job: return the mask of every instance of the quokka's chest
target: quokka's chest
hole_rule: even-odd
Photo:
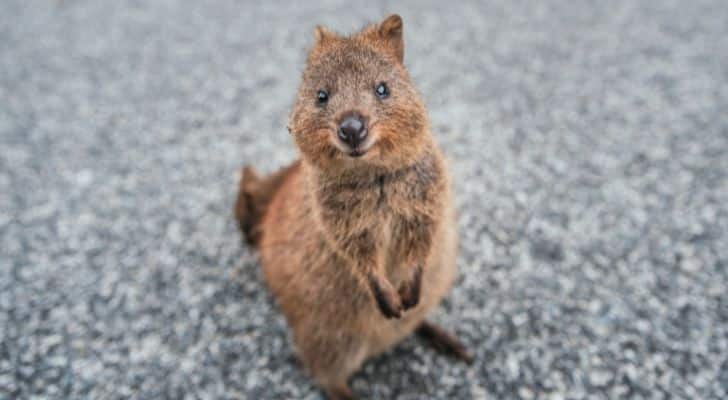
[[[336,215],[341,221],[353,222],[357,225],[367,225],[378,229],[379,236],[401,228],[408,216],[417,213],[418,209],[422,208],[417,202],[403,196],[396,192],[388,191],[384,188],[366,190],[343,190],[337,193],[333,193],[322,201],[322,207],[327,214]]]

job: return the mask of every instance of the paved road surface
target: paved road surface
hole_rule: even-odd
[[[434,132],[452,162],[460,216],[462,274],[450,298],[432,317],[458,332],[476,353],[477,363],[468,367],[449,361],[412,339],[367,364],[353,380],[354,390],[366,398],[437,399],[726,398],[728,391],[728,8],[724,1],[456,2],[374,2],[367,8],[336,1],[304,6],[300,2],[170,1],[5,1],[0,18],[0,398],[207,399],[322,398],[295,363],[283,320],[264,289],[254,254],[242,246],[230,217],[238,166],[251,162],[270,172],[296,155],[284,125],[316,22],[347,32],[396,10],[405,18],[407,64],[430,109]]]

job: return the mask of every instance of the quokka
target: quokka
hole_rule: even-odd
[[[285,315],[300,361],[331,399],[354,399],[347,380],[368,358],[381,353],[415,331],[437,347],[469,362],[471,356],[456,338],[424,317],[447,294],[456,275],[457,232],[447,168],[431,134],[426,110],[404,66],[403,21],[398,15],[393,15],[346,38],[319,26],[315,30],[315,43],[310,50],[295,104],[289,118],[289,129],[300,153],[300,159],[270,176],[261,177],[250,167],[244,167],[234,213],[247,241],[258,248],[267,284]]]

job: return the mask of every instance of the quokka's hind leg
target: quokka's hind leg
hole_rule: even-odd
[[[469,364],[474,360],[465,346],[457,337],[435,324],[427,320],[423,320],[416,330],[416,334],[425,340],[437,350],[443,353],[459,359]]]
[[[341,364],[341,370],[330,370],[323,373],[320,371],[316,374],[314,376],[319,385],[325,393],[328,400],[355,400],[356,397],[351,390],[348,383],[348,379],[353,371],[347,368],[349,365]]]
[[[321,342],[319,346],[315,346],[309,350],[315,352],[315,357],[309,352],[308,360],[303,360],[319,385],[326,394],[329,400],[357,400],[348,383],[350,378],[362,365],[368,354],[366,346],[358,342],[356,337],[345,338],[341,340],[335,340],[343,338],[337,336],[334,340]]]
[[[331,346],[327,349],[321,349],[321,353],[330,352],[338,353],[331,362],[325,362],[313,371],[314,377],[326,394],[329,400],[357,400],[348,383],[350,378],[361,366],[367,355],[366,348],[356,345],[352,347],[347,346],[343,347]],[[325,361],[321,359],[316,361]]]

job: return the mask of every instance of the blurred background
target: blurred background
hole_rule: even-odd
[[[155,399],[322,399],[296,363],[283,319],[264,288],[256,256],[242,244],[231,216],[238,168],[247,163],[269,172],[291,161],[296,154],[285,124],[316,23],[347,33],[396,11],[404,17],[405,61],[430,110],[434,134],[451,162],[459,213],[461,275],[451,295],[432,317],[457,332],[477,355],[470,367],[446,359],[413,338],[366,364],[351,384],[361,397],[380,399],[501,399],[726,398],[728,389],[728,11],[725,1],[457,1],[370,2],[362,7],[343,1],[308,2],[168,1],[4,1],[0,15],[0,398]]]

